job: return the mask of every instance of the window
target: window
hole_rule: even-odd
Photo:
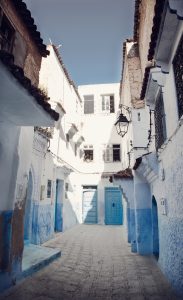
[[[164,108],[163,97],[162,90],[160,89],[157,99],[156,98],[154,117],[155,115],[155,142],[156,150],[158,150],[162,145],[166,139],[167,136],[166,131],[166,124]]]
[[[93,161],[93,145],[85,145],[83,150],[84,152],[84,160],[85,162],[89,162]]]
[[[0,50],[4,50],[8,52],[10,52],[12,51],[12,47],[14,35],[15,31],[11,24],[7,18],[2,12],[0,9]]]
[[[175,78],[175,83],[176,87],[177,97],[178,108],[179,118],[183,115],[183,78],[183,57],[182,53],[183,45],[183,34],[182,36],[178,46],[177,51],[174,58],[173,63],[174,72]]]
[[[66,147],[69,148],[69,143],[70,139],[69,134],[66,134]]]
[[[101,96],[102,100],[102,112],[107,113],[113,113],[115,112],[114,103],[114,95],[103,95]]]
[[[51,198],[51,194],[52,182],[53,181],[49,180],[47,182],[47,198]]]
[[[93,114],[94,112],[94,96],[92,95],[87,95],[85,96],[84,97],[84,114]]]
[[[103,160],[106,162],[117,162],[121,161],[121,155],[120,144],[114,144],[112,145],[104,145],[103,156]]]
[[[65,183],[65,199],[68,199],[68,195],[69,187],[69,183]]]

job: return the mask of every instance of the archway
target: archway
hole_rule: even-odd
[[[25,205],[24,222],[24,241],[30,241],[31,237],[32,213],[32,198],[33,182],[32,173],[33,172],[29,171],[29,177],[27,189],[27,193]]]
[[[153,195],[152,202],[152,235],[153,249],[153,253],[157,260],[158,260],[159,256],[159,235],[158,218],[158,212],[157,203],[155,198]]]

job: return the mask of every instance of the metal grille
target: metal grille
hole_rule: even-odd
[[[176,90],[177,94],[178,107],[179,119],[183,114],[183,34],[182,36],[177,49],[173,62],[174,71],[175,79]]]
[[[161,147],[164,142],[166,138],[166,125],[165,118],[164,107],[162,91],[160,89],[160,91],[156,100],[154,116],[155,116],[155,142],[156,150],[157,150]]]

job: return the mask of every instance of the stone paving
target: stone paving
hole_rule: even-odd
[[[123,227],[119,226],[83,225],[78,225],[62,234],[56,235],[56,238],[46,243],[46,246],[60,248],[62,252],[62,256],[48,266],[32,276],[27,278],[20,282],[16,286],[5,292],[0,299],[23,300],[65,300],[69,299],[78,300],[90,300],[95,299],[110,300],[134,300],[163,300],[161,299],[169,300],[180,299],[172,294],[170,287],[158,267],[156,262],[153,257],[143,257],[136,254],[132,254],[124,236]]]

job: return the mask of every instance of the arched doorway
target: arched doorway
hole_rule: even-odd
[[[159,236],[158,219],[158,212],[157,203],[155,198],[153,195],[152,202],[152,233],[153,237],[152,235],[153,247],[153,253],[157,260],[158,260],[159,256]]]
[[[33,182],[32,173],[33,172],[29,171],[29,178],[28,182],[27,193],[25,205],[24,222],[24,241],[30,241],[31,237],[32,213],[32,196]]]

